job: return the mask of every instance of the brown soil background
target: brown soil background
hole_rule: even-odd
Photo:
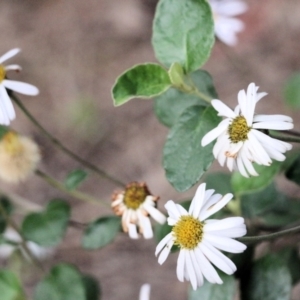
[[[50,131],[76,152],[125,182],[137,180],[147,182],[153,194],[161,196],[160,208],[167,199],[177,200],[194,193],[195,188],[182,195],[176,192],[165,179],[161,163],[163,146],[168,130],[158,122],[153,113],[152,101],[134,100],[119,108],[113,107],[110,91],[115,79],[121,72],[135,64],[156,61],[151,45],[151,30],[155,1],[144,0],[0,0],[0,19],[1,35],[0,54],[16,47],[22,48],[22,53],[11,61],[22,64],[23,70],[20,74],[11,74],[13,78],[34,84],[40,88],[40,96],[32,98],[21,97],[28,108],[41,122]],[[285,80],[294,72],[300,70],[300,2],[296,0],[248,0],[249,10],[242,18],[246,24],[246,30],[240,34],[240,44],[232,50],[224,46],[217,44],[208,63],[203,67],[213,75],[220,98],[231,104],[235,103],[237,92],[253,81],[269,94],[260,104],[259,111],[266,113],[279,113],[293,116],[297,127],[300,115],[284,106],[282,91]],[[101,283],[103,299],[138,299],[139,287],[146,282],[152,285],[151,299],[187,299],[188,283],[182,284],[176,280],[176,255],[172,255],[163,266],[159,266],[154,255],[155,242],[142,240],[132,241],[125,235],[118,236],[114,243],[101,250],[87,252],[80,248],[81,232],[70,227],[63,243],[58,247],[54,257],[45,263],[47,268],[56,263],[67,262],[76,264],[81,271],[95,276]],[[102,215],[111,214],[110,210],[77,201],[55,190],[37,178],[33,178],[17,186],[1,184],[2,189],[13,192],[42,205],[54,197],[63,197],[72,204],[72,219],[82,222],[88,222]],[[41,168],[61,181],[69,171],[80,166],[52,146],[17,108],[17,118],[12,125],[16,131],[33,136],[42,148],[43,158]],[[92,175],[80,189],[110,202],[110,196],[116,185]],[[36,274],[25,281],[29,298],[40,275]],[[297,192],[296,186],[280,181],[281,186],[292,194]],[[300,299],[299,290],[294,292],[293,300]]]

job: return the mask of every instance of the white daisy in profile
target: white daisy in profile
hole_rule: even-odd
[[[246,234],[246,229],[243,217],[231,217],[220,220],[211,219],[210,221],[206,219],[215,213],[225,206],[232,198],[233,194],[227,194],[223,196],[219,194],[214,194],[214,190],[206,190],[206,184],[202,183],[198,188],[190,206],[189,211],[187,211],[180,205],[175,203],[170,199],[165,206],[168,212],[168,224],[173,227],[171,232],[163,238],[157,246],[155,256],[159,255],[158,260],[159,264],[163,264],[168,256],[173,245],[179,246],[180,250],[177,262],[177,277],[182,283],[185,279],[190,282],[194,290],[203,285],[204,279],[205,278],[212,283],[222,284],[223,282],[212,264],[230,276],[236,271],[236,267],[232,261],[223,254],[220,250],[233,253],[242,253],[247,247],[240,242],[233,239],[240,237]]]
[[[150,284],[143,284],[141,287],[139,295],[139,300],[149,300],[150,298],[150,292],[151,288]]]
[[[252,162],[262,165],[268,166],[272,164],[272,159],[279,161],[285,161],[284,153],[292,148],[291,144],[276,139],[269,136],[266,131],[269,130],[288,130],[293,128],[293,121],[291,117],[283,115],[254,115],[256,105],[259,100],[267,94],[265,93],[257,93],[258,87],[252,82],[248,87],[247,92],[241,89],[238,94],[238,106],[233,110],[219,100],[212,100],[212,106],[218,111],[218,115],[225,117],[216,128],[207,133],[202,140],[202,146],[206,146],[214,140],[218,139],[213,149],[213,154],[222,167],[226,163],[229,170],[237,170],[245,177],[249,177],[249,174],[253,176],[259,176],[253,167]]]
[[[241,32],[244,28],[243,22],[234,17],[241,14],[245,12],[249,8],[243,1],[237,0],[209,0],[212,9],[214,20],[215,30],[215,34],[221,41],[230,46],[233,46],[237,44],[237,33]]]
[[[156,207],[156,204],[159,197],[151,195],[145,183],[132,182],[126,186],[125,191],[121,192],[117,192],[113,194],[112,199],[112,203],[111,205],[116,215],[122,216],[122,225],[123,231],[129,233],[130,238],[134,239],[138,239],[138,231],[142,234],[145,239],[149,239],[153,237],[153,232],[149,216],[150,216],[160,224],[164,224],[166,221],[166,216],[159,211]]]
[[[26,95],[34,96],[38,94],[39,90],[34,86],[30,84],[12,80],[7,79],[6,75],[8,71],[12,70],[17,71],[21,71],[21,66],[14,64],[8,65],[4,65],[3,63],[14,56],[20,52],[20,49],[16,48],[9,51],[0,57],[0,124],[5,125],[9,125],[11,121],[15,118],[15,111],[10,98],[8,94],[6,89],[7,89]]]

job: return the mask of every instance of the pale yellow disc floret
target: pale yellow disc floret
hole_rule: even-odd
[[[175,240],[174,244],[179,246],[181,248],[191,250],[196,248],[197,246],[201,241],[203,237],[203,224],[197,219],[189,215],[184,215],[186,216],[182,216],[173,228],[172,231]]]
[[[251,129],[252,128],[248,126],[245,117],[241,116],[239,116],[235,118],[229,126],[228,132],[231,142],[236,143],[241,142],[239,141],[244,141],[248,139],[248,134]]]
[[[29,138],[22,136],[20,136],[16,133],[10,131],[4,135],[0,142],[0,178],[6,181],[11,182],[17,182],[25,180],[28,176],[32,174],[41,158],[40,152],[38,146],[34,141]]]

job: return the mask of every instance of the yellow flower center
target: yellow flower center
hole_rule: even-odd
[[[149,194],[145,186],[141,185],[138,183],[132,183],[131,185],[126,188],[124,196],[124,204],[130,209],[137,210],[144,201]]]
[[[182,248],[186,249],[191,250],[197,247],[197,246],[201,241],[203,237],[203,224],[197,219],[189,215],[185,216],[181,216],[180,220],[177,223],[173,228],[172,231],[174,238],[175,236],[175,240],[174,244],[177,245]]]
[[[6,75],[6,73],[5,69],[3,65],[0,65],[0,82],[1,82],[5,79]]]
[[[4,148],[7,153],[13,156],[20,154],[23,150],[23,147],[20,141],[18,134],[10,131],[4,135],[1,141],[1,143],[3,143]]]
[[[228,131],[231,142],[236,143],[241,142],[239,141],[244,141],[248,139],[248,134],[251,129],[252,128],[248,126],[245,117],[241,116],[239,116],[235,118],[230,125]]]

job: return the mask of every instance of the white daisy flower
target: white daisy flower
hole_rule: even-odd
[[[149,300],[150,298],[150,292],[151,288],[150,284],[143,284],[141,287],[139,295],[139,300]]]
[[[234,263],[223,254],[220,250],[233,253],[239,253],[245,250],[246,246],[240,242],[233,239],[240,237],[246,234],[246,229],[243,217],[231,217],[220,220],[205,220],[221,209],[232,199],[233,195],[228,193],[224,196],[217,194],[213,194],[215,190],[205,190],[206,184],[202,183],[198,188],[196,193],[192,201],[188,212],[180,205],[170,200],[165,205],[169,215],[168,220],[168,224],[173,227],[171,232],[163,238],[157,246],[155,254],[156,256],[160,253],[158,259],[159,264],[163,264],[168,256],[173,245],[178,245],[180,248],[179,256],[177,262],[177,278],[182,282],[185,280],[190,281],[194,290],[203,285],[204,279],[205,278],[212,283],[222,284],[222,281],[212,264],[213,264],[225,273],[229,275],[233,274],[236,270]]]
[[[166,216],[159,211],[156,207],[156,203],[159,197],[153,196],[149,191],[145,183],[132,182],[126,186],[125,191],[121,192],[117,192],[113,194],[112,199],[112,203],[111,205],[116,215],[122,216],[122,225],[123,231],[129,233],[130,238],[134,239],[138,239],[138,230],[143,235],[145,239],[149,239],[153,237],[153,232],[149,216],[156,220],[158,223],[162,224],[166,222]]]
[[[215,30],[215,34],[221,41],[230,46],[233,46],[237,44],[237,33],[241,32],[244,28],[244,25],[242,21],[234,17],[243,13],[249,8],[243,1],[237,0],[209,0],[212,9],[214,20]]]
[[[17,48],[16,48],[9,51],[0,57],[0,124],[9,125],[11,121],[15,118],[15,111],[10,98],[8,94],[6,89],[7,89],[23,94],[33,96],[38,95],[39,91],[36,87],[30,84],[12,80],[6,78],[7,71],[13,70],[18,71],[22,70],[20,66],[15,64],[9,65],[3,65],[3,62],[11,58],[21,51]]]
[[[281,115],[254,115],[256,103],[267,94],[265,93],[257,93],[258,87],[252,82],[248,87],[247,92],[241,89],[238,94],[238,106],[233,110],[219,100],[212,100],[212,106],[218,111],[218,115],[225,117],[216,128],[207,133],[202,140],[202,146],[206,146],[214,140],[218,139],[213,149],[213,155],[219,162],[222,167],[226,162],[230,172],[234,169],[239,171],[245,177],[249,177],[249,174],[253,176],[259,176],[253,167],[252,162],[262,165],[268,166],[272,163],[272,159],[279,161],[285,161],[284,153],[292,148],[291,144],[275,139],[263,132],[266,130],[288,130],[293,128],[293,120],[289,116]]]

